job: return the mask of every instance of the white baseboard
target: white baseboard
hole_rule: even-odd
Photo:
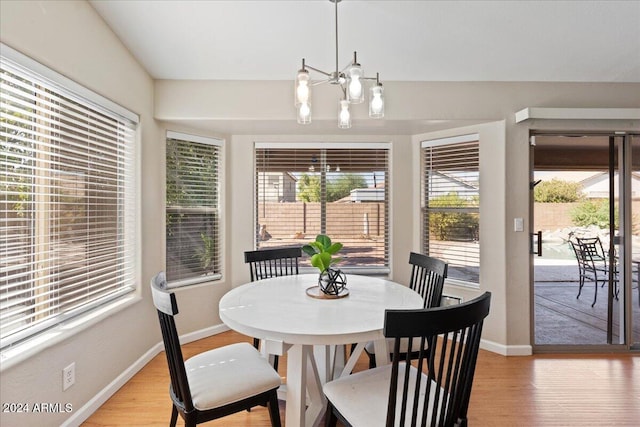
[[[180,336],[180,340],[181,344],[185,344],[205,338],[224,332],[228,331],[229,327],[224,324],[219,324]]]
[[[158,354],[164,350],[162,342],[156,344],[137,360],[128,368],[78,410],[62,424],[61,427],[78,427],[96,411],[114,394],[145,366]],[[186,334],[180,337],[181,344],[189,343],[204,338],[224,332],[230,329],[226,325],[220,324]]]
[[[502,355],[507,356],[528,356],[532,355],[532,347],[529,345],[510,345],[508,346],[491,341],[483,339],[481,341],[480,348],[489,351]]]

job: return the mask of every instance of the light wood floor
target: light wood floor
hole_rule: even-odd
[[[640,426],[640,355],[540,355],[528,357],[505,357],[482,350],[479,356],[469,410],[469,425],[473,427],[482,426],[536,426]],[[168,426],[172,405],[168,396],[169,379],[164,353],[160,353],[82,425],[86,427],[107,426]],[[266,408],[258,407],[249,412],[244,412],[202,425],[231,427],[238,426],[255,427],[270,426]],[[248,338],[231,331],[185,345],[183,349],[185,358],[209,349],[240,341],[251,342]],[[366,356],[362,356],[355,370],[366,369]],[[285,377],[286,357],[281,359],[279,371]],[[284,402],[280,407],[284,426]]]

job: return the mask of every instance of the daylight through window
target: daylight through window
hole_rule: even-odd
[[[389,183],[388,153],[390,147],[385,143],[351,144],[339,143],[309,144],[308,148],[299,148],[302,144],[256,143],[255,199],[256,213],[256,248],[299,246],[314,238],[318,233],[327,234],[335,241],[343,243],[341,270],[380,273],[388,272],[389,221],[388,217]],[[302,265],[310,265],[305,257]]]
[[[0,127],[2,150],[0,161],[0,320],[2,348],[7,347],[78,315],[87,312],[134,290],[136,269],[135,184],[135,139],[138,117],[4,46],[0,70],[1,88],[1,106]]]
[[[428,255],[445,260],[449,263],[448,278],[478,284],[480,263],[479,206],[480,191],[479,180],[479,134],[462,136],[422,142],[423,170],[422,188],[423,250]]]

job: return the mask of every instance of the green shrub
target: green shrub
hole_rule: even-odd
[[[467,208],[478,208],[478,201],[477,197],[470,199],[461,198],[456,192],[452,192],[445,195],[434,198],[429,202],[429,231],[430,235],[439,240],[477,240],[478,236],[478,226],[479,222],[477,213],[470,213]]]
[[[609,228],[610,223],[609,206],[609,199],[599,199],[597,200],[585,200],[573,208],[570,213],[573,224],[579,226],[584,227],[593,225],[603,229]],[[617,228],[618,208],[616,204],[614,213],[615,219],[615,225]]]
[[[543,181],[534,187],[534,201],[541,203],[570,203],[579,201],[583,198],[582,191],[582,186],[580,183],[561,180],[556,178],[548,181]]]

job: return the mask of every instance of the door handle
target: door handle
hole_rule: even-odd
[[[540,257],[542,256],[542,231],[538,231],[537,233],[531,233],[530,250],[531,253]]]

